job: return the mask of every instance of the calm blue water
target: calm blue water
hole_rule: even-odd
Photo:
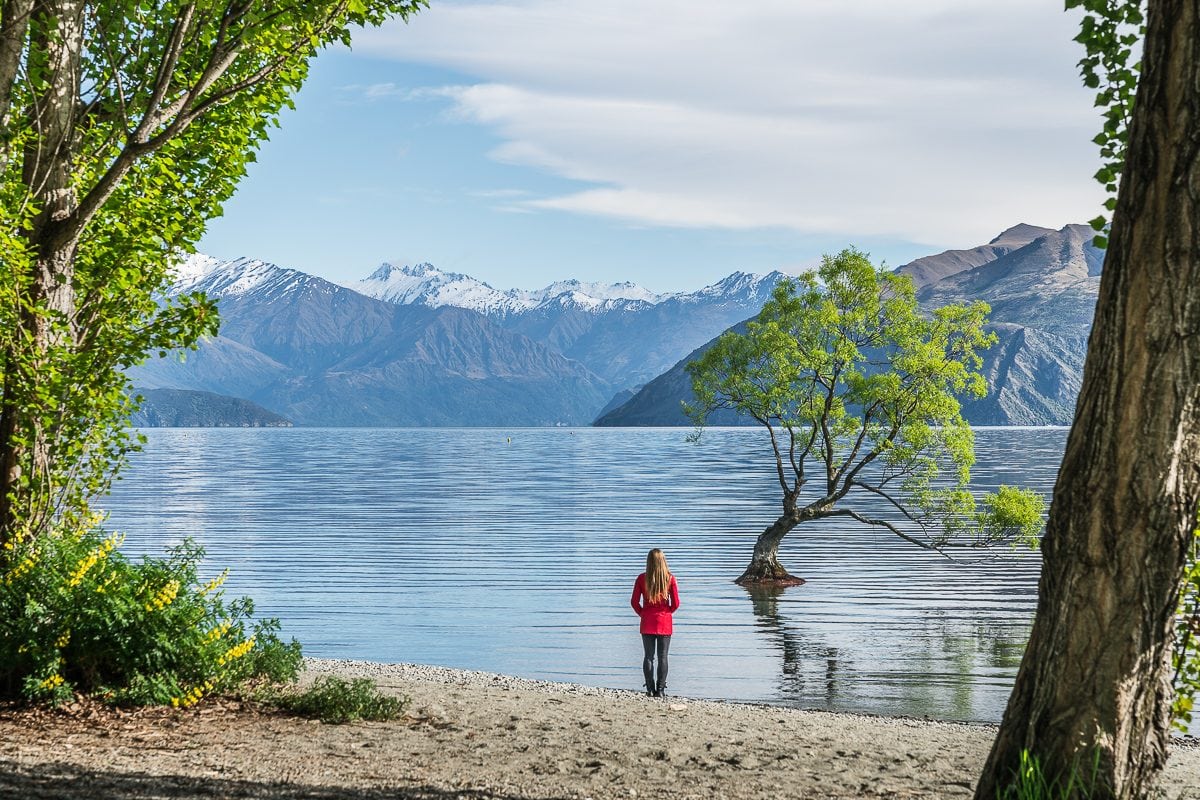
[[[1035,606],[1039,555],[1002,548],[992,556],[967,550],[971,564],[958,564],[851,521],[826,521],[794,530],[781,548],[781,561],[809,583],[771,596],[754,596],[731,582],[744,568],[756,535],[778,514],[779,499],[764,434],[752,429],[711,429],[697,445],[685,441],[685,429],[156,429],[105,505],[113,528],[127,532],[126,551],[155,553],[189,535],[207,547],[212,574],[231,566],[230,593],[251,595],[265,616],[277,616],[312,656],[428,663],[629,689],[639,688],[641,647],[628,595],[649,547],[664,548],[683,595],[671,650],[671,690],[682,695],[763,701],[804,707],[971,720],[999,720],[1016,670]],[[1050,493],[1068,432],[1060,429],[986,429],[977,431],[976,485],[1020,484]]]

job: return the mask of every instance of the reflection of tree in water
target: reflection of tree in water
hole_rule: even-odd
[[[913,665],[925,679],[905,682],[907,698],[930,707],[927,713],[964,719],[979,719],[980,689],[990,692],[1001,707],[993,710],[997,720],[1021,661],[1031,627],[1031,621],[1006,619],[975,620],[937,614],[927,617]]]
[[[840,677],[846,666],[840,659],[838,648],[814,640],[795,626],[787,624],[779,611],[779,598],[787,589],[783,587],[756,586],[745,588],[751,599],[758,630],[769,636],[783,660],[780,693],[784,699],[807,706],[818,704],[823,700],[826,707],[836,709]]]
[[[781,699],[802,706],[846,710],[852,709],[969,720],[998,715],[1023,654],[1030,627],[1029,621],[997,618],[973,619],[934,613],[921,618],[908,635],[901,634],[902,646],[890,648],[882,641],[877,651],[851,654],[815,637],[779,610],[783,588],[756,587],[748,590],[758,629],[783,658],[779,688]]]

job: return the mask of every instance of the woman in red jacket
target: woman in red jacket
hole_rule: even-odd
[[[672,615],[680,606],[679,596],[676,581],[668,568],[666,558],[660,549],[655,548],[648,552],[646,571],[637,577],[631,598],[631,606],[641,619],[640,626],[644,650],[643,671],[648,696],[661,697],[665,695],[668,666],[668,653],[672,631]],[[657,681],[654,674],[654,663],[657,654]]]

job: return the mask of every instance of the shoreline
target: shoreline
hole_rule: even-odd
[[[369,677],[384,686],[388,680],[431,681],[449,686],[500,687],[511,690],[550,694],[593,695],[597,697],[634,698],[651,702],[640,690],[596,686],[568,681],[556,681],[461,668],[400,662],[393,663],[348,659],[305,657],[305,667],[300,680],[303,686],[321,675],[330,674],[346,678]],[[818,708],[807,708],[766,701],[741,700],[669,694],[665,701],[716,707],[742,707],[765,711],[779,711],[821,715],[830,715],[867,720],[901,721],[994,730],[998,729],[998,723],[978,720],[957,720],[911,715],[896,715],[858,711],[842,711]],[[1192,746],[1190,737],[1183,745]],[[1200,739],[1194,745],[1200,747]]]
[[[384,692],[411,698],[406,717],[393,722],[326,725],[246,704],[220,700],[185,711],[155,709],[91,716],[29,711],[0,711],[0,797],[61,798],[84,797],[198,799],[211,797],[328,800],[471,800],[600,799],[645,797],[758,799],[781,797],[969,797],[997,727],[990,724],[876,716],[682,697],[648,698],[638,692],[432,666],[306,658],[303,683],[324,675],[373,678]],[[1200,746],[1175,743],[1160,785],[1165,800],[1200,800]]]

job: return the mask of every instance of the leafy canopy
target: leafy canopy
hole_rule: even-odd
[[[1033,543],[1041,527],[1043,500],[1034,493],[1006,487],[986,499],[981,511],[968,487],[974,456],[972,431],[961,415],[958,396],[982,396],[986,390],[979,352],[994,343],[996,337],[984,329],[988,307],[984,302],[943,307],[926,316],[919,311],[911,279],[874,267],[865,254],[850,247],[835,256],[825,256],[819,269],[780,283],[756,319],[747,323],[745,332],[729,331],[688,368],[697,402],[685,408],[700,429],[715,409],[730,409],[750,417],[769,431],[786,515],[798,521],[842,514],[887,529],[925,547],[939,547],[969,527],[983,542],[1010,537]],[[900,513],[901,519],[876,517],[842,502],[857,495],[875,495]],[[929,536],[916,539],[914,527]]]
[[[279,643],[269,620],[252,632],[248,601],[225,602],[198,579],[199,550],[189,546],[137,565],[122,557],[89,506],[107,489],[139,441],[126,425],[134,402],[123,370],[153,353],[190,347],[217,330],[216,305],[197,295],[164,302],[172,262],[195,247],[208,220],[220,214],[261,144],[306,78],[311,60],[327,44],[349,44],[353,28],[416,12],[426,0],[6,0],[0,7],[0,606],[0,692],[53,701],[76,689],[128,701],[189,703],[253,674],[267,674],[297,663],[299,648]]]
[[[196,0],[81,0],[67,4],[12,0],[0,10],[0,454],[15,457],[16,467],[1,477],[7,490],[0,504],[0,541],[61,525],[73,529],[89,518],[88,499],[104,492],[138,440],[125,428],[133,403],[123,369],[155,353],[188,348],[217,330],[216,305],[198,295],[163,302],[171,261],[194,249],[209,219],[220,215],[259,147],[306,78],[312,57],[329,43],[349,44],[353,28],[416,12],[426,0]]]

